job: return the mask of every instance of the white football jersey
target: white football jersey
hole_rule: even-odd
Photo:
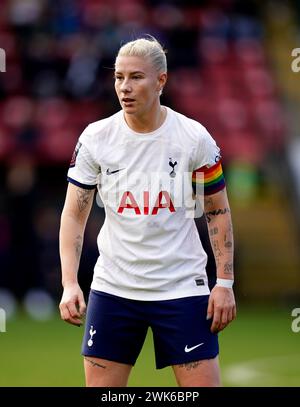
[[[105,221],[98,236],[99,257],[95,266],[92,284],[93,289],[136,300],[164,300],[190,296],[209,294],[208,281],[206,271],[207,256],[202,246],[193,215],[195,202],[192,198],[192,172],[204,166],[212,166],[217,162],[220,152],[215,142],[208,132],[201,124],[167,107],[167,116],[160,128],[147,134],[134,132],[127,124],[122,110],[108,118],[90,124],[81,135],[77,144],[68,173],[68,181],[82,188],[97,188],[105,209]]]

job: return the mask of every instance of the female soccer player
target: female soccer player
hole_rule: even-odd
[[[86,306],[77,279],[77,275],[85,227],[91,208],[96,187],[105,206],[106,219],[98,237],[99,257],[95,266],[88,303],[82,348],[87,386],[126,386],[130,372],[141,350],[149,327],[153,333],[157,369],[172,365],[178,386],[220,386],[220,372],[218,360],[218,332],[225,328],[235,317],[236,311],[233,289],[233,236],[230,211],[220,157],[220,150],[206,129],[199,123],[160,104],[160,96],[167,81],[167,61],[163,48],[155,38],[149,37],[129,42],[121,47],[115,60],[115,89],[122,109],[112,116],[88,125],[80,137],[73,155],[68,175],[69,185],[61,218],[60,241],[63,293],[60,309],[62,319],[74,325],[81,325]],[[197,200],[202,201],[217,268],[217,282],[210,293],[206,271],[207,256],[203,249],[192,213]]]

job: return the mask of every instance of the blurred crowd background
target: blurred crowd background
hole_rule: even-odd
[[[292,50],[300,46],[300,4],[298,0],[256,0],[150,0],[0,0],[0,46],[6,53],[6,70],[0,74],[0,307],[13,296],[20,303],[27,300],[30,292],[39,306],[45,298],[41,292],[47,293],[56,302],[62,294],[58,246],[59,223],[67,185],[66,173],[78,136],[88,124],[120,110],[113,86],[113,67],[116,53],[122,43],[147,33],[155,36],[168,51],[169,80],[161,102],[201,122],[214,137],[222,150],[223,162],[232,209],[236,244],[236,294],[240,302],[274,302],[300,304],[300,136],[299,132],[300,72],[292,71]],[[79,274],[80,283],[87,294],[97,256],[96,237],[104,219],[104,211],[95,204],[88,223]],[[210,254],[208,265],[210,279],[215,275],[204,219],[196,219],[205,247]]]

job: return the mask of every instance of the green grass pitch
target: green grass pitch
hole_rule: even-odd
[[[294,333],[291,329],[291,309],[285,308],[254,308],[248,307],[240,307],[236,320],[220,334],[220,358],[223,386],[300,386],[300,333]],[[84,386],[84,376],[80,351],[83,328],[76,328],[61,321],[58,317],[46,322],[33,321],[26,316],[19,313],[15,319],[7,322],[6,333],[0,333],[0,386],[19,386],[23,387],[32,386],[36,387],[43,386]],[[150,330],[142,351],[130,377],[129,386],[176,386],[171,367],[160,370],[155,370],[153,344]]]

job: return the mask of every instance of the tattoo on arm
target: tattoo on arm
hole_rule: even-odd
[[[217,235],[219,231],[218,227],[214,227],[211,229],[209,229],[209,233],[211,237],[212,236]]]
[[[213,199],[210,197],[204,197],[204,203],[205,207],[213,207]]]
[[[228,251],[232,250],[233,246],[233,243],[231,239],[232,235],[231,237],[232,234],[226,233],[224,239],[224,245],[227,251]],[[231,236],[228,236],[229,235]]]
[[[77,190],[77,202],[80,213],[81,212],[85,209],[89,202],[90,198],[93,194],[94,190],[88,190],[80,188],[78,189]]]
[[[232,225],[230,220],[227,225],[227,226],[220,225],[216,221],[211,224],[208,228],[213,252],[217,269],[218,269],[226,275],[233,275],[233,261],[228,259],[228,255],[230,255],[230,259],[233,252],[233,244]],[[208,224],[213,221],[214,217],[228,213],[230,213],[230,209],[231,208],[227,207],[215,209],[213,198],[209,197],[204,199],[205,206],[207,210],[205,213],[206,219]]]
[[[224,264],[224,274],[233,274],[233,264],[230,262],[228,262]]]
[[[211,242],[214,255],[216,266],[219,267],[221,263],[220,258],[221,256],[222,258],[223,254],[219,246],[219,241],[217,240],[212,240],[212,242]]]
[[[178,365],[179,368],[184,368],[189,371],[198,367],[202,362],[201,361],[197,361],[195,362],[191,362],[183,364]]]
[[[94,366],[99,367],[104,369],[107,367],[105,366],[100,364],[92,360],[85,357],[84,359],[88,362],[92,364],[93,367],[96,367]]]
[[[213,216],[217,216],[223,214],[230,213],[230,209],[229,208],[226,208],[222,209],[218,209],[210,211],[205,213],[206,219],[209,224]]]
[[[82,236],[80,235],[78,235],[75,240],[75,247],[77,259],[80,259],[82,248]]]

